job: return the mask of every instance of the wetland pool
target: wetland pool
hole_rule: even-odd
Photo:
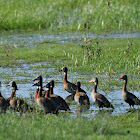
[[[17,97],[29,98],[29,103],[30,101],[30,96],[32,95],[34,96],[36,88],[32,86],[32,79],[39,75],[42,75],[44,79],[43,78],[43,83],[44,83],[53,79],[55,82],[54,93],[59,95],[64,98],[69,95],[69,93],[63,89],[63,74],[59,72],[59,69],[55,67],[56,68],[51,68],[51,63],[46,62],[42,62],[30,64],[27,64],[23,61],[20,65],[14,68],[8,67],[0,67],[0,80],[2,83],[1,91],[3,96],[6,97],[10,97],[11,93],[11,88],[6,86],[7,83],[13,80],[17,82],[18,89],[19,89],[16,94]],[[98,35],[91,32],[87,33],[82,33],[84,34],[77,33],[53,34],[41,33],[43,34],[37,33],[29,34],[25,33],[25,34],[21,33],[9,35],[0,35],[0,46],[5,45],[11,45],[20,46],[33,47],[44,42],[49,44],[52,40],[57,44],[70,43],[74,42],[78,42],[78,41],[88,37],[90,39],[111,38],[140,38],[140,32],[131,33],[113,33],[115,34],[107,33],[106,35],[102,34],[98,34]],[[129,110],[129,105],[123,101],[121,93],[122,91],[122,87],[118,87],[114,86],[113,90],[106,91],[102,91],[99,85],[98,89],[98,92],[106,96],[111,103],[112,103],[115,108],[113,112],[111,112],[113,116],[114,115],[125,113]],[[101,79],[102,77],[108,79],[108,75],[106,74],[93,74],[89,73],[89,74],[82,75],[76,72],[69,72],[68,75],[68,79],[70,82],[74,82],[76,84],[77,80],[82,82],[87,81],[94,77],[98,77],[99,81],[99,82],[103,82]],[[82,116],[89,117],[94,117],[99,111],[99,107],[95,106],[93,101],[91,97],[91,93],[94,86],[93,84],[86,82],[89,84],[82,84],[81,87],[86,91],[91,103],[90,109],[84,112],[80,113]],[[80,109],[76,107],[76,103],[69,106],[71,110],[70,116],[75,116],[79,115]],[[134,93],[139,99],[140,97],[140,96],[139,92],[133,90],[132,93]],[[43,65],[48,65],[48,68],[43,68],[38,69],[35,67],[40,67]],[[116,75],[112,78],[118,79],[120,75]],[[134,106],[137,110],[140,106]],[[137,78],[140,78],[140,76],[137,76]],[[123,83],[121,80],[122,85],[123,87]],[[109,109],[104,109],[107,110],[111,110]]]
[[[40,70],[34,70],[33,67],[39,64],[37,63],[34,64],[23,64],[20,66],[16,68],[0,68],[1,75],[6,75],[3,77],[1,76],[2,87],[1,90],[3,96],[6,97],[10,97],[12,88],[10,87],[6,87],[6,83],[13,80],[18,81],[17,84],[19,90],[17,90],[16,95],[18,97],[27,98],[29,103],[30,101],[31,103],[31,95],[35,96],[35,92],[36,88],[32,86],[32,81],[35,77],[41,73],[44,75],[46,72],[50,73],[50,71],[55,71],[51,74],[47,76],[43,79],[43,83],[47,82],[53,79],[55,82],[54,93],[58,95],[59,95],[65,99],[69,94],[68,92],[64,90],[63,85],[63,73],[60,73],[57,68],[46,68],[48,69],[43,68]],[[115,108],[113,112],[109,109],[103,108],[108,111],[113,114],[111,115],[116,115],[128,112],[129,108],[129,105],[123,101],[121,93],[122,91],[122,87],[115,87],[114,90],[109,91],[105,91],[105,92],[101,90],[100,86],[98,86],[98,92],[106,96],[111,103],[113,104],[114,108]],[[91,105],[89,109],[85,111],[80,112],[82,108],[77,107],[75,103],[69,105],[71,110],[70,116],[75,117],[80,114],[81,115],[90,118],[95,116],[99,112],[99,108],[95,105],[91,97],[91,93],[94,86],[93,82],[88,84],[82,84],[81,86],[87,93],[89,97]],[[106,75],[97,74],[95,75],[93,74],[81,75],[75,72],[71,73],[70,71],[68,74],[68,80],[75,83],[75,85],[77,81],[82,81],[80,82],[88,81],[93,77],[99,77],[99,82],[104,82],[100,80],[102,77],[107,79],[109,77]],[[132,91],[136,96],[140,98],[139,93],[140,92],[134,91]],[[9,74],[12,75],[5,79],[5,76]],[[117,80],[118,80],[118,76],[113,77]],[[24,75],[20,75],[20,73],[25,73],[25,77]],[[136,106],[134,107],[137,109],[140,107]],[[40,63],[45,65],[45,62]],[[122,84],[123,85],[123,81],[120,81]],[[19,81],[27,81],[25,82],[21,82]]]

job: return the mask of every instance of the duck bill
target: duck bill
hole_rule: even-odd
[[[64,69],[59,69],[59,72],[62,72],[63,70]]]
[[[90,83],[94,81],[90,80],[89,83],[90,81]]]
[[[7,84],[6,87],[9,87],[10,85],[11,84]]]
[[[119,79],[123,79],[121,76]]]
[[[46,83],[43,87],[44,88],[49,88],[50,87],[50,83]]]
[[[40,80],[40,78],[43,76],[39,75],[41,76],[37,76],[34,80],[33,78],[33,81]]]

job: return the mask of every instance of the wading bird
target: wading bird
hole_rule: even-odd
[[[126,85],[127,87],[127,82],[128,80],[127,75],[124,75],[122,76],[118,79],[123,79],[124,81],[124,83],[122,91],[122,97],[124,101],[128,103],[130,107],[129,112],[131,109],[131,105],[132,105],[134,109],[134,105],[140,105],[140,100],[133,94],[128,91],[127,92],[127,88]]]
[[[60,71],[63,71],[64,72],[64,76],[63,85],[64,89],[68,92],[72,94],[68,96],[67,96],[65,100],[68,101],[74,101],[74,96],[76,92],[77,88],[77,84],[76,86],[75,84],[68,81],[67,78],[67,74],[68,70],[67,67],[63,67]],[[80,91],[81,92],[87,93],[82,89],[81,88],[79,89]]]
[[[54,80],[52,80],[43,87],[49,87],[50,85],[49,95],[50,99],[54,101],[57,105],[59,110],[63,110],[67,111],[70,110],[70,109],[66,102],[62,97],[55,94],[54,94],[53,90],[54,86]],[[47,94],[44,96],[48,96],[48,92]]]
[[[92,82],[96,84],[95,85],[91,94],[92,98],[96,105],[97,104],[99,107],[100,109],[101,107],[104,108],[102,107],[113,108],[114,109],[113,105],[111,104],[105,96],[97,92],[98,79],[97,78],[93,78],[88,82]]]
[[[78,103],[82,105],[90,105],[90,102],[88,97],[86,93],[85,92],[81,92],[80,90],[81,84],[80,82],[77,82],[77,90],[75,96],[74,95],[74,100]]]
[[[2,97],[1,91],[0,89],[0,114],[1,113],[5,113],[7,108],[7,102],[3,96]],[[0,87],[1,89],[1,81],[0,83]]]
[[[42,76],[39,76],[39,78],[33,80],[36,82],[32,85],[35,86],[39,87],[37,88],[35,96],[37,103],[41,109],[42,108],[45,112],[47,114],[49,113],[58,114],[58,111],[56,106],[54,106],[54,104],[48,99],[43,96],[42,95]]]
[[[13,109],[15,110],[13,111],[17,111],[17,105],[16,92],[18,89],[15,81],[11,81],[7,86],[9,86],[13,87],[12,92],[10,98],[10,108]]]

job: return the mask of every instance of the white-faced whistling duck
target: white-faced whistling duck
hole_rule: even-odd
[[[49,87],[50,84],[49,96],[51,99],[52,100],[56,103],[59,110],[66,110],[64,111],[70,110],[70,109],[66,102],[62,97],[55,94],[54,94],[53,90],[54,86],[54,80],[51,80],[50,82],[45,85],[45,87]],[[46,97],[48,94],[47,92]]]
[[[58,105],[55,100],[55,98],[50,97],[50,83],[46,83],[48,84],[44,84],[46,85],[42,87],[48,88],[47,89],[45,94],[45,98],[49,99],[57,109],[57,110],[61,110],[58,108]]]
[[[35,82],[31,84],[34,84],[31,86],[36,86],[37,88],[35,94],[35,99],[37,102],[37,97],[39,90],[39,86],[37,86],[41,84],[39,82],[41,81],[37,80],[36,81],[32,80]]]
[[[33,83],[35,87],[36,82],[38,84],[39,81],[42,81],[43,84],[43,79],[41,75],[39,76],[38,76],[34,79],[33,80],[34,83]],[[42,87],[42,96],[45,97],[46,92]],[[36,93],[38,92],[39,88],[37,85]],[[36,95],[38,94],[34,94]],[[35,97],[35,99],[36,99],[36,98]]]
[[[102,108],[104,107],[111,108],[115,109],[114,108],[113,106],[104,95],[98,93],[97,91],[98,79],[97,78],[93,78],[88,82],[92,82],[96,84],[95,85],[91,94],[92,98],[96,105],[97,104],[99,107],[99,108],[103,107]]]
[[[5,99],[1,94],[1,89],[0,91],[0,113],[5,113],[7,108],[7,103]],[[0,89],[1,87],[1,81],[0,83]]]
[[[80,90],[81,84],[80,82],[77,82],[77,90],[75,95],[74,98],[75,101],[82,105],[90,105],[90,102],[88,97],[86,93],[85,92],[81,92]]]
[[[36,98],[35,96],[38,105],[40,105],[38,106],[44,110],[46,114],[49,113],[51,113],[58,114],[58,110],[57,109],[51,101],[43,96],[42,95],[42,76],[40,76],[39,79],[37,79],[35,80],[39,80],[38,83],[34,80],[35,82],[36,83],[32,85],[34,86],[38,86],[39,88],[38,87],[38,92],[36,91],[37,93]]]
[[[131,109],[131,105],[132,105],[134,109],[134,105],[140,105],[140,100],[133,94],[128,91],[127,90],[127,86],[126,88],[127,84],[127,79],[128,81],[127,75],[124,75],[122,76],[118,79],[123,79],[124,81],[124,83],[122,91],[122,97],[124,101],[128,103],[130,107],[129,112]]]
[[[23,99],[19,99],[18,102],[18,107],[17,108],[20,113],[32,112],[33,110],[33,108],[28,105]]]
[[[17,86],[15,81],[11,81],[7,86],[9,86],[13,87],[12,92],[10,98],[10,108],[16,110],[17,110],[17,100],[15,96],[16,96],[15,92],[16,94],[16,90],[18,90]]]
[[[65,100],[68,101],[73,101],[74,100],[74,96],[76,92],[77,88],[77,85],[73,84],[75,83],[70,83],[67,79],[67,71],[68,71],[67,67],[63,67],[60,71],[63,71],[64,72],[64,76],[63,85],[64,89],[68,92],[72,94],[68,96],[67,96]],[[85,92],[86,93],[83,89],[80,88],[80,92]]]

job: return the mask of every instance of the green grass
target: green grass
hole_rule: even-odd
[[[0,117],[0,122],[1,126],[0,133],[0,139],[57,139],[55,140],[62,139],[60,140],[67,139],[81,140],[88,139],[86,140],[99,139],[128,139],[126,140],[133,139],[138,140],[140,136],[140,117],[138,112],[132,113],[127,113],[123,115],[117,116],[112,116],[110,115],[106,112],[102,113],[99,113],[94,117],[89,120],[87,118],[81,117],[72,118],[67,114],[63,115],[61,114],[58,116],[53,115],[37,114],[28,114],[21,116],[18,115],[14,113],[10,114],[11,113],[1,114]]]
[[[139,91],[140,87],[140,80],[139,82],[140,74],[140,66],[139,62],[140,56],[140,47],[139,49],[140,44],[139,39],[109,39],[102,43],[102,40],[93,40],[89,44],[81,41],[81,44],[74,43],[72,44],[52,44],[48,45],[44,44],[36,47],[30,48],[22,47],[6,46],[2,46],[0,50],[0,57],[1,63],[0,63],[2,67],[15,67],[20,66],[21,63],[38,63],[38,65],[30,68],[35,70],[38,69],[46,68],[45,75],[50,74],[54,75],[57,74],[59,69],[64,66],[68,67],[69,71],[74,72],[81,74],[89,74],[91,75],[99,73],[100,74],[107,75],[107,77],[100,76],[99,78],[102,84],[104,90],[108,89],[113,90],[114,86],[121,86],[123,81],[121,82],[117,80],[122,74],[126,74],[129,76],[129,80],[128,85],[131,89]],[[24,74],[20,72],[15,74],[21,76],[32,76],[30,75],[26,75],[26,71]],[[47,73],[47,68],[56,68],[51,71]],[[43,66],[40,62],[47,62]],[[7,77],[11,77],[10,72],[9,75],[5,75]],[[85,84],[89,81],[85,80]],[[2,73],[2,78],[4,75]],[[97,42],[98,41],[98,45]]]
[[[90,26],[90,30],[95,32],[106,31],[127,31],[129,30],[134,31],[138,31],[140,28],[140,21],[138,17],[140,4],[138,0],[126,0],[120,1],[112,0],[108,7],[108,0],[101,0],[97,1],[89,0],[90,1],[84,0],[79,1],[73,0],[72,1],[66,0],[37,0],[21,0],[23,1],[16,0],[10,1],[12,0],[1,0],[0,17],[0,31],[23,30],[36,30],[45,29],[53,31],[68,31],[83,30],[85,22],[88,28]]]
[[[16,67],[18,63],[23,63],[17,60],[24,60],[24,63],[44,62],[50,62],[52,63],[52,67],[55,66],[60,68],[63,66],[69,66],[70,70],[84,72],[98,73],[111,74],[125,73],[128,74],[140,74],[140,66],[139,62],[140,56],[140,47],[139,49],[140,44],[139,39],[109,39],[104,42],[103,44],[101,40],[98,40],[98,45],[95,40],[88,45],[87,46],[84,42],[83,44],[85,45],[77,44],[56,44],[46,45],[46,44],[31,48],[21,47],[17,48],[10,46],[5,46],[1,47],[0,53],[1,65],[2,67],[9,66],[14,66]],[[43,64],[40,68],[45,67]],[[46,65],[46,69],[47,67],[48,69],[48,65]]]

